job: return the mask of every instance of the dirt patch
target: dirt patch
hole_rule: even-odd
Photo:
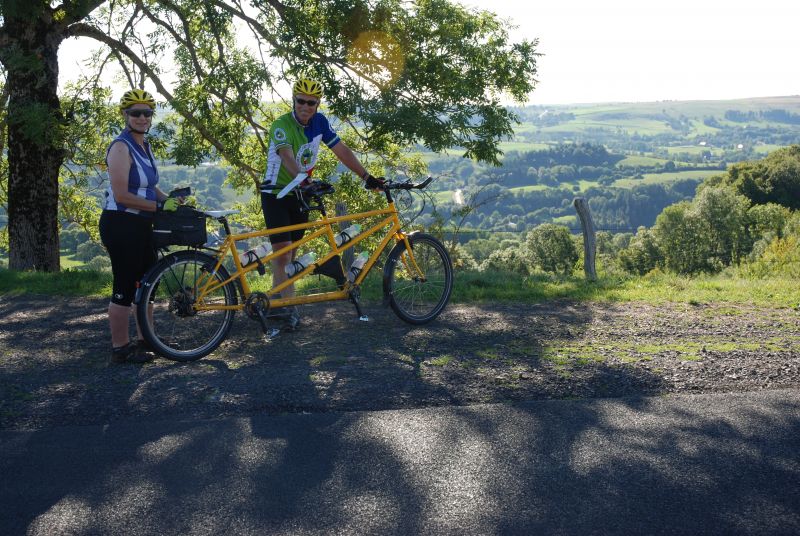
[[[258,324],[237,313],[230,337],[217,352],[197,362],[182,365],[161,358],[148,365],[108,365],[107,300],[0,296],[0,428],[25,429],[71,424],[96,424],[131,418],[210,418],[254,413],[314,412],[399,408],[557,398],[617,397],[685,392],[745,391],[800,386],[800,313],[796,310],[723,305],[593,304],[562,302],[533,305],[511,304],[451,304],[439,319],[428,326],[416,327],[405,324],[381,304],[365,304],[370,323],[359,322],[351,305],[345,302],[304,307],[302,329],[265,344]]]

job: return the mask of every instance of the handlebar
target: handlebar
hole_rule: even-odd
[[[301,210],[305,212],[313,210],[324,210],[321,200],[322,196],[328,195],[334,193],[335,189],[333,185],[325,181],[314,180],[307,183],[299,185],[296,190],[301,204]],[[424,189],[434,180],[430,176],[420,183],[413,183],[410,179],[399,182],[395,182],[391,180],[386,180],[381,189],[386,195],[388,201],[391,201],[391,190],[401,190]],[[273,192],[282,188],[274,185],[265,185],[261,187],[261,192]],[[306,199],[315,200],[317,205],[309,205]]]
[[[402,182],[386,181],[383,188],[385,190],[400,190],[423,189],[427,187],[433,180],[433,177],[429,177],[420,183],[413,183],[409,180],[403,181]]]

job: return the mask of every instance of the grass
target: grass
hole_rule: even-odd
[[[628,156],[617,163],[617,167],[621,168],[625,167],[644,166],[662,165],[668,161],[664,159],[646,156]]]
[[[82,270],[67,269],[57,273],[31,272],[21,272],[4,269],[0,269],[0,295],[38,294],[43,295],[72,296],[111,296],[111,273]]]
[[[538,274],[527,277],[506,272],[457,272],[451,301],[460,303],[497,301],[532,303],[560,300],[611,302],[684,303],[699,307],[706,303],[727,304],[723,314],[739,314],[733,306],[737,304],[749,304],[768,307],[792,308],[800,305],[800,288],[795,281],[785,278],[748,279],[725,275],[692,277],[660,273],[655,273],[642,277],[601,275],[597,282],[587,281],[582,275],[560,276]],[[109,296],[111,289],[111,277],[109,273],[80,270],[66,270],[59,273],[23,272],[0,269],[0,295],[31,294],[61,296]],[[362,288],[362,294],[366,300],[380,300],[382,296],[382,281],[380,271],[376,270],[370,274]],[[269,278],[259,278],[257,289],[266,290]]]
[[[699,306],[705,303],[748,304],[771,307],[794,307],[800,304],[800,288],[792,281],[786,278],[758,279],[747,279],[719,276],[705,276],[691,277],[658,273],[644,277],[602,276],[595,283],[578,276],[560,277],[540,274],[526,277],[508,273],[471,272],[457,274],[452,300],[456,302],[514,301],[528,303],[536,303],[561,299],[608,302],[686,303]]]
[[[695,155],[703,153],[707,151],[716,156],[720,156],[725,153],[723,150],[716,148],[712,148],[703,146],[695,145],[688,146],[688,145],[681,146],[667,147],[667,151],[670,155],[684,153]]]
[[[446,354],[439,357],[430,360],[428,363],[430,366],[434,366],[443,367],[451,363],[454,359],[453,355]]]
[[[594,363],[604,363],[609,355],[613,355],[625,362],[650,361],[659,354],[666,353],[675,354],[675,358],[682,361],[701,361],[704,357],[704,352],[711,352],[730,353],[738,350],[753,351],[761,350],[768,351],[777,351],[786,350],[785,346],[771,343],[725,342],[711,340],[705,341],[694,341],[655,343],[616,341],[600,346],[590,342],[582,344],[574,341],[559,341],[544,348],[541,353],[541,359],[550,362],[559,367],[579,367]]]

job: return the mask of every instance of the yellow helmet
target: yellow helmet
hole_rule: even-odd
[[[293,87],[293,94],[304,94],[314,96],[321,99],[323,95],[323,88],[320,82],[309,79],[298,79]]]
[[[140,89],[132,89],[124,93],[120,101],[120,110],[125,110],[136,104],[144,104],[148,106],[152,109],[155,109],[156,105],[155,101],[151,94],[144,90]]]

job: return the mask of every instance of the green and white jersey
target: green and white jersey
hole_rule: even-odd
[[[304,126],[294,117],[294,111],[277,118],[271,126],[266,171],[262,185],[271,185],[284,186],[295,178],[286,171],[277,150],[286,146],[291,147],[300,170],[311,176],[317,161],[320,146],[323,142],[329,149],[341,141],[338,135],[332,130],[326,117],[320,113],[316,113],[310,118],[308,126]]]

